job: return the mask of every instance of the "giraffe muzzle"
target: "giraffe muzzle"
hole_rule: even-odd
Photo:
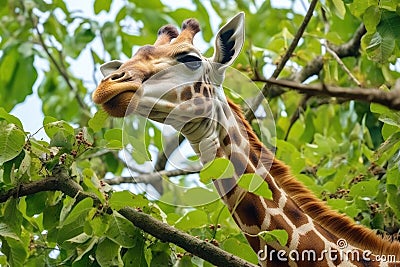
[[[135,95],[142,85],[142,80],[139,78],[134,78],[127,72],[124,71],[120,72],[115,72],[105,77],[100,83],[96,89],[93,93],[92,97],[93,101],[97,104],[101,104],[107,113],[115,117],[123,117],[127,115],[126,113],[130,110],[129,107],[131,102]]]

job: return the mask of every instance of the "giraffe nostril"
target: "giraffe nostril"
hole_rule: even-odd
[[[123,78],[124,78],[126,73],[125,72],[121,72],[119,73],[115,73],[110,76],[110,80],[115,81],[117,81]]]

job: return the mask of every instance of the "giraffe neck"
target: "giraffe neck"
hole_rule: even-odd
[[[229,158],[235,168],[235,174],[233,178],[217,180],[214,184],[237,224],[243,232],[256,253],[267,250],[276,252],[283,249],[287,253],[294,251],[300,254],[309,251],[315,252],[316,258],[323,258],[318,261],[314,260],[315,266],[337,266],[343,261],[338,254],[342,249],[338,241],[342,238],[348,242],[345,251],[355,251],[360,255],[358,263],[363,260],[362,253],[367,249],[372,251],[371,259],[386,252],[396,256],[400,260],[399,245],[386,242],[375,236],[373,232],[356,225],[344,216],[331,211],[317,199],[302,185],[293,179],[287,167],[274,158],[273,154],[263,146],[244,118],[238,106],[227,100],[226,104],[219,102],[210,116],[182,130],[203,163],[207,163],[216,157]],[[244,173],[256,173],[264,178],[273,194],[273,199],[269,200],[248,192],[236,185],[236,180]],[[256,235],[262,231],[269,231],[276,229],[285,229],[289,236],[287,244],[282,247],[277,241],[267,244]],[[277,266],[284,266],[284,262],[277,258],[277,254],[263,254],[265,262],[260,261],[260,265],[276,262]],[[289,266],[314,266],[308,262],[302,265],[301,261],[294,261]],[[337,257],[322,256],[325,251],[333,251]],[[374,263],[367,266],[380,266],[378,261]]]

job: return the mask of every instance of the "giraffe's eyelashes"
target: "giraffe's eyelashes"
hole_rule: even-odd
[[[179,56],[177,59],[178,62],[185,64],[185,66],[192,70],[196,70],[197,69],[202,65],[202,59],[196,56],[190,54],[186,54],[186,55]]]

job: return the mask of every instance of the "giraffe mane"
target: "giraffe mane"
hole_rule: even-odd
[[[291,173],[289,167],[282,162],[274,158],[274,156],[264,145],[258,138],[245,118],[240,107],[228,99],[228,103],[231,109],[237,115],[237,119],[241,120],[242,130],[247,132],[251,147],[261,152],[261,163],[267,167],[270,167],[270,174],[276,182],[298,206],[302,211],[308,215],[318,224],[340,238],[344,238],[349,244],[364,250],[369,249],[374,255],[396,255],[396,258],[400,258],[400,242],[388,240],[379,236],[372,230],[355,223],[347,216],[329,208],[326,203],[319,199],[302,183],[295,178]]]

